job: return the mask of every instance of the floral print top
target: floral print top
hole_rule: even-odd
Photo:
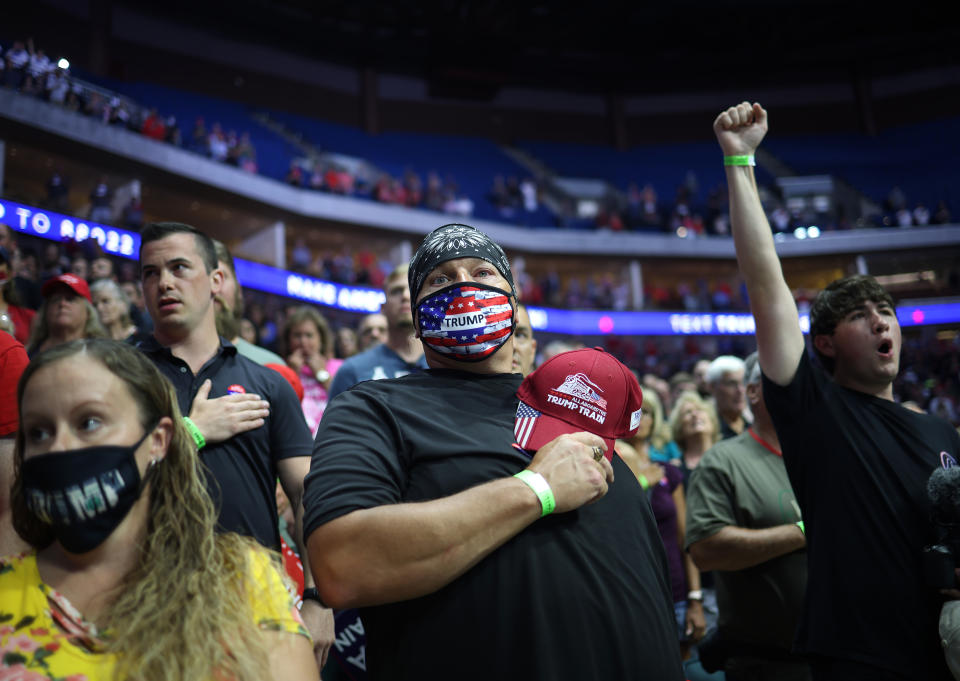
[[[102,652],[102,633],[78,612],[67,599],[42,581],[37,568],[36,552],[0,558],[0,681],[107,681],[113,678],[115,657]],[[251,551],[251,557],[254,582],[250,591],[255,616],[261,629],[309,636],[290,595],[268,555],[259,551]]]

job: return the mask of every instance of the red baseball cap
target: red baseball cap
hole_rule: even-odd
[[[57,285],[62,284],[66,286],[79,295],[85,298],[88,302],[92,302],[89,286],[85,280],[71,273],[64,273],[45,282],[41,290],[42,297],[48,297]]]
[[[560,435],[584,431],[591,432],[603,438],[607,446],[606,457],[612,459],[615,439],[628,436],[638,429],[641,417],[642,391],[636,377],[627,367],[601,348],[573,350],[554,356],[525,378],[517,393],[520,401],[515,422],[515,436],[518,446],[533,452]]]

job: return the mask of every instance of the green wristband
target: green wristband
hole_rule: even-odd
[[[805,535],[805,530],[804,521],[800,520],[802,521],[798,521],[795,523],[799,528],[804,535]]]
[[[755,166],[756,164],[754,155],[733,155],[731,156],[724,156],[724,166]]]
[[[546,516],[553,512],[556,506],[554,497],[550,486],[542,475],[526,468],[513,476],[524,482],[537,496],[540,501],[542,510],[541,517]]]
[[[646,491],[649,489],[650,485],[649,480],[648,482],[647,478],[643,475],[638,476],[638,480],[643,490]]]
[[[194,422],[190,418],[185,416],[183,419],[184,424],[196,444],[198,450],[204,449],[206,442],[204,436]]]

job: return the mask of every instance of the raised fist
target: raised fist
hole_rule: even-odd
[[[752,155],[766,134],[768,127],[767,112],[757,103],[745,102],[725,110],[715,120],[713,128],[725,156],[740,155]]]

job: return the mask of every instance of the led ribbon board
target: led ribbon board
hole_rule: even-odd
[[[608,335],[632,336],[707,335],[754,335],[755,321],[749,313],[708,313],[591,311],[528,307],[532,327],[538,331],[585,336]],[[316,304],[354,312],[377,312],[385,299],[384,293],[378,289],[345,286],[246,260],[235,259],[237,278],[244,287]],[[0,199],[0,221],[9,225],[17,232],[55,241],[83,242],[94,238],[106,254],[137,260],[141,240],[137,233],[11,201]],[[960,303],[936,303],[897,308],[897,316],[902,327],[960,323]],[[801,313],[799,323],[803,333],[809,332],[809,316]]]
[[[59,242],[68,241],[79,243],[94,239],[104,252],[110,255],[135,260],[139,258],[140,236],[135,232],[72,217],[35,207],[0,199],[0,221],[9,225],[18,232]],[[378,289],[345,286],[309,277],[246,260],[235,259],[237,278],[244,287],[354,312],[377,312],[385,299],[384,293]]]
[[[684,335],[755,335],[755,320],[750,313],[699,313],[584,311],[527,307],[532,327],[536,330],[562,334],[583,335],[618,335],[622,336],[645,335],[655,336]],[[937,303],[935,304],[897,307],[897,316],[901,327],[947,324],[960,322],[960,303]],[[798,323],[803,333],[808,334],[810,326],[809,315],[804,313],[799,316]]]
[[[139,235],[133,232],[116,228],[6,200],[0,199],[0,221],[12,227],[15,231],[55,241],[68,241],[81,242],[91,239],[96,240],[105,253],[137,260],[140,241]]]

